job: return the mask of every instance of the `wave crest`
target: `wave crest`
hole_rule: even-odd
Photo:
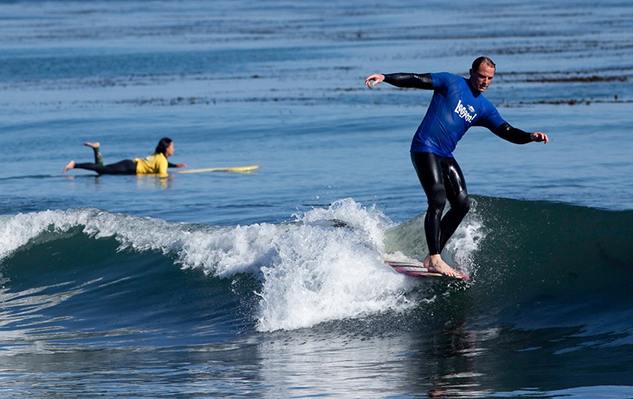
[[[385,247],[385,232],[394,227],[394,223],[374,207],[365,208],[351,199],[342,199],[325,208],[317,208],[294,215],[293,222],[277,224],[262,223],[243,226],[219,227],[171,223],[158,219],[110,213],[94,209],[48,211],[0,217],[2,222],[0,233],[0,260],[4,260],[17,250],[28,250],[29,246],[74,230],[94,238],[112,238],[119,243],[118,250],[151,251],[159,252],[169,257],[182,268],[200,270],[209,276],[226,279],[241,273],[248,273],[261,283],[256,293],[259,298],[255,317],[258,330],[264,331],[308,327],[327,321],[358,317],[388,311],[402,312],[415,304],[405,295],[416,287],[416,282],[395,273],[384,265]]]

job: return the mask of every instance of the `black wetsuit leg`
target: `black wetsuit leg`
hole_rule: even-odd
[[[84,163],[76,164],[75,168],[95,171],[99,174],[124,175],[132,175],[136,174],[136,165],[135,161],[131,160],[125,160],[115,163],[106,165],[95,163]]]
[[[454,233],[470,209],[470,204],[468,194],[464,177],[460,167],[454,158],[444,158],[445,162],[442,162],[443,170],[445,178],[445,184],[447,196],[450,205],[450,209],[446,213],[442,219],[441,224],[441,231],[440,254],[447,242]]]
[[[469,201],[464,178],[461,170],[454,158],[441,157],[430,153],[412,153],[411,156],[413,164],[421,184],[427,197],[428,207],[425,219],[425,234],[430,255],[440,254],[448,240],[456,230],[469,209]],[[441,218],[447,199],[451,206],[450,210]]]
[[[99,165],[103,167],[104,166],[103,157],[100,152],[100,148],[98,146],[97,148],[93,148],[94,157],[95,161],[95,164]]]
[[[411,153],[412,162],[424,191],[427,197],[428,206],[425,218],[424,226],[426,239],[430,255],[441,254],[441,219],[446,201],[446,191],[444,185],[444,179],[442,169],[436,156],[430,153]]]

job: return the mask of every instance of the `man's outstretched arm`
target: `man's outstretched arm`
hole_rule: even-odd
[[[433,84],[431,74],[399,73],[394,73],[392,74],[373,74],[367,77],[365,83],[368,88],[372,88],[383,81],[397,87],[406,88],[415,88],[431,90],[433,89]]]
[[[542,142],[547,143],[549,139],[546,133],[540,132],[535,132],[529,133],[513,127],[509,123],[504,123],[494,130],[492,130],[494,134],[510,142],[517,144],[524,144],[532,142]]]

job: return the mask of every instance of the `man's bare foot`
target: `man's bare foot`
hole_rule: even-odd
[[[74,169],[76,164],[74,160],[72,160],[64,167],[63,172],[65,173],[72,169]]]
[[[89,147],[93,149],[97,149],[100,148],[100,143],[98,142],[86,142],[82,145]]]
[[[441,259],[440,254],[437,255],[432,255],[426,258],[430,259],[429,260],[427,268],[431,271],[434,271],[450,277],[461,279],[465,279],[465,275],[464,275],[453,268]]]

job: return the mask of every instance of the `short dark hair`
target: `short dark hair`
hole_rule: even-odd
[[[174,141],[170,138],[168,137],[165,137],[161,138],[156,147],[154,154],[156,154],[160,153],[166,156],[166,152],[169,145]]]
[[[496,65],[491,58],[490,58],[486,56],[480,56],[474,60],[471,67],[473,71],[477,71],[479,68],[481,64],[485,63],[492,67],[496,69]]]

